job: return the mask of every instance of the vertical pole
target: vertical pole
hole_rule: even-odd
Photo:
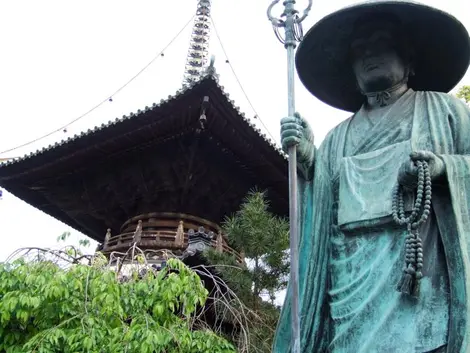
[[[297,162],[296,147],[295,145],[288,148],[289,178],[289,209],[290,231],[290,285],[292,293],[291,304],[291,328],[292,332],[291,345],[291,353],[300,353],[300,318],[299,295],[299,232],[297,176]],[[303,15],[299,18],[294,7],[296,0],[283,0],[284,10],[281,16],[286,19],[282,20],[274,18],[271,14],[272,8],[281,0],[273,0],[272,4],[268,8],[268,18],[271,22],[275,31],[277,37],[284,45],[287,51],[287,72],[288,116],[293,117],[295,113],[295,50],[297,42],[302,40],[301,27],[301,23],[307,16],[312,6],[312,0],[309,0],[308,6],[304,11]],[[284,27],[285,33],[284,39],[279,33],[277,28]]]
[[[290,255],[291,259],[290,270],[290,282],[292,293],[291,313],[292,319],[292,353],[300,353],[300,322],[299,299],[299,266],[298,245],[299,241],[298,226],[297,179],[297,164],[296,147],[295,145],[288,148],[289,178],[289,209],[290,231]],[[287,50],[287,61],[288,117],[294,116],[295,110],[295,82],[294,51],[296,46],[296,42],[294,34],[294,17],[295,13],[294,6],[295,0],[287,0],[284,2],[286,19],[285,26],[285,46]]]

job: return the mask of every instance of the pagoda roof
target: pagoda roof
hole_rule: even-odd
[[[286,217],[288,213],[288,192],[287,159],[284,153],[241,113],[213,75],[209,74],[159,103],[109,122],[16,159],[0,163],[0,186],[31,205],[98,241],[102,241],[108,227],[116,233],[126,220],[143,212],[179,212],[186,213],[219,223],[228,215],[236,211],[249,190],[255,187],[268,192],[272,212]]]

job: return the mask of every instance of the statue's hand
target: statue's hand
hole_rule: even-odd
[[[418,169],[415,162],[419,160],[428,162],[431,180],[435,180],[442,176],[445,172],[445,166],[443,161],[437,156],[433,152],[427,151],[418,151],[410,153],[410,160],[403,163],[399,170],[398,177],[398,182],[402,185],[408,188],[412,189],[417,186],[417,181]]]
[[[308,123],[301,117],[299,113],[295,113],[293,117],[288,117],[281,119],[281,142],[284,152],[288,152],[289,147],[293,146],[297,146],[297,165],[306,172],[308,172],[313,164],[314,154],[315,150],[313,133]]]

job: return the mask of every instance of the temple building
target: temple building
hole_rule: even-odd
[[[249,191],[254,188],[267,191],[272,213],[288,216],[288,176],[286,155],[242,114],[219,84],[213,66],[207,67],[205,39],[208,29],[208,11],[200,8],[211,4],[206,0],[200,0],[189,51],[185,77],[181,90],[167,99],[122,117],[16,159],[0,161],[0,186],[22,200],[100,243],[98,249],[106,255],[123,254],[134,244],[145,252],[148,261],[160,265],[164,260],[158,250],[166,249],[192,266],[200,261],[198,254],[208,248],[233,255],[240,264],[244,263],[243,253],[229,246],[227,236],[221,232],[220,225],[224,218],[236,212]]]
[[[233,254],[242,262],[242,256],[228,246],[227,239],[218,226],[226,216],[236,212],[247,192],[254,187],[267,191],[272,211],[279,215],[288,215],[288,195],[287,162],[285,155],[242,114],[218,83],[212,60],[208,62],[211,22],[211,0],[198,0],[187,56],[182,87],[175,95],[136,112],[94,128],[20,158],[0,160],[0,186],[24,201],[101,243],[99,249],[106,254],[123,251],[135,243],[143,250],[168,249],[178,255],[187,250],[192,253],[208,246]]]
[[[245,117],[223,91],[213,74],[209,73],[164,101],[84,132],[20,158],[7,161],[0,165],[0,186],[31,205],[101,243],[103,252],[121,251],[129,247],[137,230],[140,236],[137,246],[146,249],[165,248],[184,251],[190,244],[193,248],[205,244],[234,254],[218,227],[225,217],[237,211],[248,191],[255,187],[267,191],[273,213],[288,215],[287,160],[282,152]]]

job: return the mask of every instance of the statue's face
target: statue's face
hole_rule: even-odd
[[[364,28],[355,35],[351,45],[351,54],[353,69],[359,86],[363,92],[369,92],[382,91],[393,86],[403,79],[405,74],[406,66],[396,50],[395,39],[390,28],[383,26],[377,26],[371,27],[369,26]]]

